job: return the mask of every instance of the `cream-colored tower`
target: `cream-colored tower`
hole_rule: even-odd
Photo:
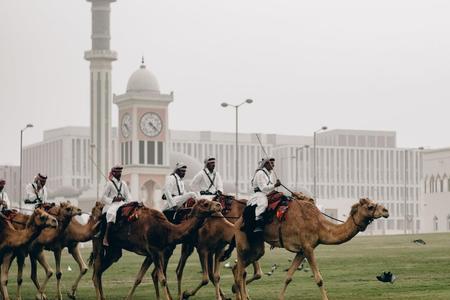
[[[92,160],[98,167],[98,169],[94,167],[91,175],[93,178],[93,186],[98,185],[103,186],[104,179],[101,173],[107,176],[109,168],[111,167],[112,161],[111,117],[112,95],[111,89],[112,83],[111,68],[112,70],[112,61],[117,60],[117,53],[110,50],[110,19],[111,3],[117,0],[86,0],[92,3],[92,33],[91,37],[92,43],[92,49],[85,52],[85,59],[90,62],[90,125],[91,151]]]
[[[120,161],[124,166],[123,177],[129,184],[133,197],[137,197],[150,207],[154,207],[154,199],[160,198],[166,175],[171,171],[169,164],[170,142],[168,123],[168,106],[173,100],[173,94],[161,94],[156,77],[148,70],[142,61],[140,68],[131,75],[127,85],[127,90],[125,94],[114,96],[114,103],[118,105],[119,115],[119,129],[118,127]]]

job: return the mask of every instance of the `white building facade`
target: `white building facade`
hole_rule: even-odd
[[[424,152],[423,160],[424,168],[424,178],[422,182],[422,212],[423,228],[425,232],[446,232],[450,231],[450,148],[444,148],[442,149],[428,150]]]

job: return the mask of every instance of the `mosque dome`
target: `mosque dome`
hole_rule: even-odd
[[[127,88],[127,92],[155,92],[159,93],[160,91],[158,82],[155,75],[148,70],[145,65],[143,60],[140,68],[134,72],[131,76],[128,81]]]

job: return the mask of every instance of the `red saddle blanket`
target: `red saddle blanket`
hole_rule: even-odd
[[[16,210],[3,210],[2,212],[2,216],[3,216],[7,219],[5,220],[11,221],[15,218],[18,213],[18,211]]]
[[[139,212],[143,205],[141,202],[130,202],[125,204],[120,207],[120,212],[116,215],[118,215],[118,220],[124,221],[131,222],[135,221],[139,219]]]
[[[288,210],[291,200],[292,199],[280,192],[275,191],[267,195],[268,201],[268,206],[267,211],[270,217],[269,219],[273,222],[273,216],[277,216],[275,217],[281,222],[285,220],[285,216]]]
[[[36,208],[40,208],[47,212],[53,207],[57,204],[53,203],[50,203],[44,202],[45,203],[40,203],[36,205]]]

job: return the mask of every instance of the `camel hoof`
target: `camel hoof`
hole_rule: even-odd
[[[44,294],[37,294],[35,298],[37,299],[35,300],[48,300],[48,297]]]
[[[67,295],[69,299],[75,300],[76,299],[76,295],[74,293],[68,292],[67,291]]]
[[[187,291],[184,291],[182,297],[183,300],[188,300],[191,296],[193,294]]]

